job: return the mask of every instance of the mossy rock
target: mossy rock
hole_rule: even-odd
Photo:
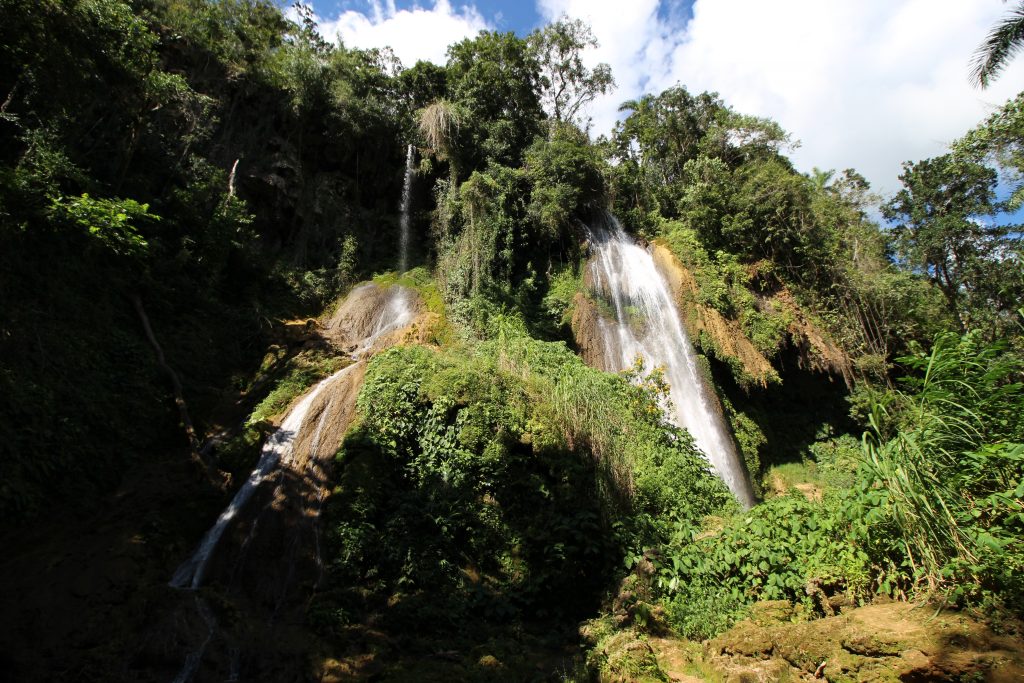
[[[669,681],[668,677],[659,665],[653,649],[645,636],[633,629],[612,631],[603,620],[595,620],[580,630],[585,639],[600,638],[594,645],[588,658],[590,668],[597,671],[602,682],[612,683]]]
[[[786,621],[799,616],[788,602],[760,602],[751,608],[750,617],[704,645],[704,661],[726,680],[741,680],[742,676],[766,674],[787,669],[793,678],[818,676],[839,683],[897,681],[954,680],[1004,681],[1024,680],[1024,638],[997,635],[985,624],[962,613],[936,610],[928,606],[903,603],[876,604],[850,610],[838,616],[794,623]]]

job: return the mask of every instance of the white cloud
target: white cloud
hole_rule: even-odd
[[[349,9],[333,20],[318,18],[320,33],[329,39],[339,38],[347,47],[366,48],[390,46],[406,68],[411,66],[420,59],[440,64],[445,64],[447,47],[490,27],[475,6],[469,5],[457,10],[453,8],[448,0],[435,0],[433,8],[415,6],[411,9],[396,10],[394,0],[385,3],[378,0],[372,0],[369,15]]]
[[[792,155],[800,169],[857,167],[879,191],[895,191],[901,162],[942,154],[946,145],[984,117],[992,107],[1014,95],[1024,81],[1024,57],[1012,64],[989,91],[976,91],[967,82],[968,60],[993,23],[1008,9],[1003,3],[954,0],[863,0],[847,3],[798,0],[759,2],[748,0],[695,0],[692,20],[684,26],[659,16],[657,0],[623,3],[604,0],[537,0],[540,13],[549,20],[563,13],[589,21],[602,47],[587,55],[591,63],[609,62],[620,89],[592,105],[596,133],[607,132],[617,117],[617,104],[647,92],[656,92],[680,82],[693,92],[715,90],[738,111],[774,118],[803,143]]]

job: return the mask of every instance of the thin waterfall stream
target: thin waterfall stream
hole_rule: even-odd
[[[170,587],[196,589],[201,585],[211,556],[228,526],[239,513],[265,478],[282,460],[290,457],[294,441],[313,402],[323,389],[353,366],[347,366],[319,383],[289,412],[279,428],[272,434],[263,447],[256,467],[211,528],[207,531],[193,555],[178,567],[170,583]]]
[[[670,388],[671,409],[670,420],[677,426],[687,429],[716,472],[745,507],[751,507],[755,500],[745,469],[710,388],[706,385],[693,348],[666,280],[659,272],[651,254],[632,240],[613,216],[607,215],[607,227],[592,231],[590,271],[593,293],[614,311],[614,321],[602,316],[598,324],[603,343],[605,369],[610,371],[628,369],[640,355],[649,368],[663,367]]]
[[[410,210],[412,181],[414,173],[415,147],[410,143],[407,147],[406,161],[400,210],[400,242],[399,265],[399,274],[406,272],[408,268],[408,256],[410,237]]]
[[[348,366],[318,383],[287,415],[281,425],[265,443],[256,467],[211,528],[207,531],[193,555],[179,566],[168,585],[175,588],[198,588],[202,583],[209,560],[225,531],[270,472],[283,461],[287,462],[292,457],[292,447],[309,410],[320,393],[353,366]],[[380,311],[368,334],[358,346],[352,360],[358,360],[371,351],[375,342],[384,335],[408,325],[414,318],[411,293],[403,287],[391,287],[386,305]],[[415,148],[410,144],[407,148],[401,206],[400,224],[401,230],[399,260],[399,273],[404,272],[408,266],[411,191]]]

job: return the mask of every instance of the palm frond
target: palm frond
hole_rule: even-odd
[[[982,88],[987,88],[1011,60],[1024,46],[1024,2],[1021,2],[1017,7],[1010,11],[1007,17],[994,26],[986,39],[976,52],[971,64],[970,79],[973,84]]]

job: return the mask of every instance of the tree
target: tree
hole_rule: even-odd
[[[528,38],[529,45],[534,52],[541,69],[540,81],[542,102],[547,112],[558,122],[568,122],[581,124],[581,109],[597,97],[612,91],[615,85],[610,66],[605,63],[598,64],[592,71],[584,66],[581,55],[585,48],[598,48],[598,43],[589,26],[579,19],[569,19],[564,16],[556,22],[534,31]]]
[[[900,178],[904,188],[881,209],[887,219],[898,222],[894,229],[897,257],[910,267],[924,274],[943,292],[950,312],[959,319],[963,329],[976,327],[996,312],[1012,312],[1016,305],[1016,295],[1005,288],[1005,270],[1014,238],[1009,226],[997,226],[987,219],[999,210],[995,198],[996,172],[976,162],[946,155],[914,163],[905,163]]]
[[[411,108],[416,109],[421,108],[444,97],[447,89],[447,72],[445,68],[426,61],[419,60],[413,67],[404,70],[397,78],[399,92],[408,100]]]
[[[977,50],[971,64],[970,80],[978,87],[987,88],[1009,62],[1024,46],[1024,0],[1009,12],[1007,16],[993,27],[986,39]]]
[[[602,160],[583,132],[566,124],[555,124],[548,139],[539,138],[526,153],[526,172],[532,184],[530,213],[541,228],[542,240],[566,237],[574,218],[599,207],[604,196],[604,185],[602,175]]]
[[[682,85],[667,89],[657,96],[645,95],[638,100],[628,101],[621,105],[620,111],[629,112],[627,118],[616,126],[614,137],[620,158],[635,157],[640,165],[654,172],[654,180],[668,185],[678,179],[686,161],[697,156],[700,144],[719,116],[726,111],[726,107],[715,93],[702,93],[694,97]]]
[[[952,146],[954,155],[973,160],[980,163],[993,163],[1002,175],[1002,181],[1013,188],[1006,205],[1007,211],[1015,211],[1024,206],[1024,93],[1021,93],[1006,103]]]
[[[514,34],[482,31],[476,38],[464,40],[450,47],[448,53],[448,83],[450,98],[456,107],[466,112],[466,124],[462,131],[466,137],[468,161],[479,163],[488,159],[507,166],[518,166],[523,152],[538,132],[543,115],[539,97],[540,66],[525,41]],[[470,166],[463,164],[468,173]]]
[[[620,192],[633,196],[635,207],[627,210],[626,221],[636,223],[641,216],[657,209],[667,217],[674,217],[677,198],[688,178],[684,171],[686,163],[698,155],[701,142],[725,106],[714,92],[693,96],[684,87],[676,86],[656,95],[648,95],[621,104],[620,111],[629,113],[624,121],[617,123],[612,137],[610,154],[617,160],[616,184]]]

